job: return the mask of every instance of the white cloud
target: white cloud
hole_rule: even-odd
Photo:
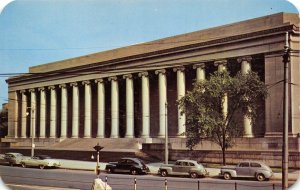
[[[15,0],[1,0],[0,3],[0,15],[5,6],[9,4],[11,2]]]

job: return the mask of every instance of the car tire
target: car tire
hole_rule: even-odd
[[[137,175],[138,173],[136,169],[133,169],[130,171],[131,175]]]
[[[109,173],[113,173],[113,170],[110,168],[109,168],[105,170],[107,171],[105,172]]]
[[[26,164],[25,163],[21,163],[21,166],[24,168],[26,168]]]
[[[256,175],[256,179],[259,181],[265,181],[265,179],[266,179],[264,175],[260,173],[259,173]]]
[[[190,175],[190,177],[194,179],[199,177],[197,173],[193,172],[191,172]]]
[[[168,176],[168,172],[166,170],[162,170],[161,173],[162,178],[163,177],[167,177]]]
[[[46,167],[43,165],[39,165],[39,166],[40,169],[44,169]]]
[[[223,177],[224,177],[225,180],[230,180],[232,178],[230,173],[226,172],[225,172]]]

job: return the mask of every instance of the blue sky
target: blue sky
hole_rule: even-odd
[[[32,66],[106,50],[162,38],[235,22],[280,12],[284,12],[299,13],[294,5],[285,0],[15,0],[6,6],[3,10],[0,16],[0,73],[23,73],[28,72],[28,68]],[[6,77],[0,76],[0,104],[7,102],[7,86],[5,82]]]

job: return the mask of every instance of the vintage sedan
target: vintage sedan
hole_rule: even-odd
[[[198,178],[199,176],[203,177],[208,175],[209,174],[202,164],[198,163],[197,161],[191,160],[178,160],[174,163],[176,164],[165,164],[161,165],[158,171],[158,174],[164,177],[168,176],[169,175],[185,176],[189,176],[192,178]]]
[[[32,157],[28,157],[21,160],[21,163],[22,167],[39,167],[40,169],[44,169],[45,167],[52,168],[50,167],[55,168],[60,166],[60,162],[57,160],[53,159],[50,157],[46,155],[39,155]]]
[[[225,166],[221,168],[220,173],[219,175],[223,177],[224,179],[228,180],[234,177],[240,177],[255,178],[259,181],[263,181],[270,178],[273,174],[273,173],[270,167],[265,164],[261,162],[253,161],[244,161],[239,163],[235,166]]]
[[[24,158],[23,154],[19,153],[11,152],[7,152],[9,153],[5,153],[4,158],[9,164],[10,166],[19,165],[21,164],[21,160]]]
[[[111,162],[106,165],[106,169],[105,169],[107,173],[129,173],[133,175],[147,173],[151,171],[149,169],[143,161],[137,158],[123,158],[117,162]]]

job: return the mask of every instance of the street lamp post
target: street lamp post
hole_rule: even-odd
[[[30,120],[31,120],[30,124],[31,136],[31,157],[35,156],[34,155],[34,150],[35,146],[34,142],[35,134],[35,122],[34,124],[35,120],[34,115],[35,110],[31,107],[27,107],[27,109],[31,110],[26,113],[27,116],[30,115]]]
[[[97,145],[93,147],[96,151],[97,153],[97,159],[96,170],[96,174],[99,179],[100,172],[99,161],[99,154],[100,150],[104,148],[105,147],[100,146],[98,142]]]
[[[284,70],[284,104],[283,109],[284,115],[283,134],[283,139],[282,154],[283,152],[282,159],[282,190],[287,190],[288,188],[288,127],[289,123],[288,118],[289,118],[288,111],[288,104],[289,100],[288,91],[288,65],[290,54],[289,39],[289,35],[287,31],[286,33],[285,38],[285,43],[283,56]]]
[[[168,148],[168,132],[167,117],[167,101],[165,104],[165,164],[168,164],[169,151]]]

